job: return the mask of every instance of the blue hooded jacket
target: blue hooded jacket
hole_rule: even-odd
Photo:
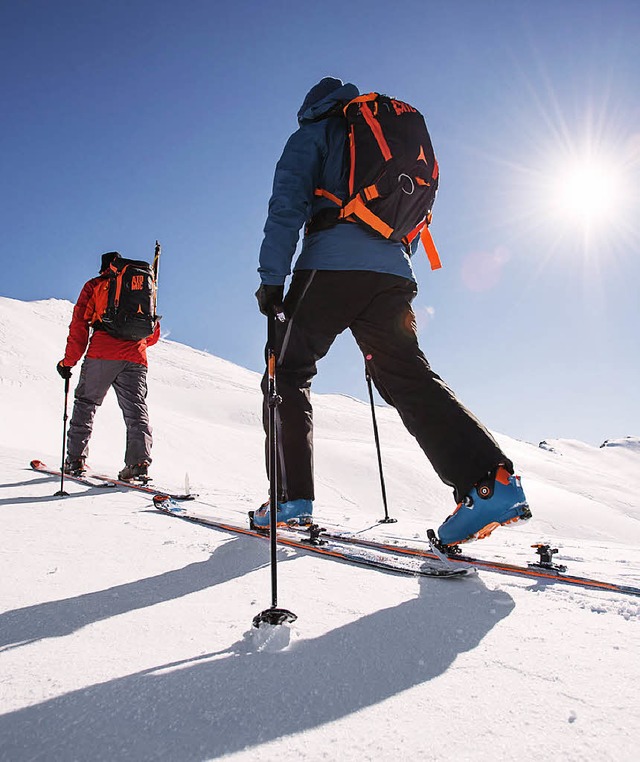
[[[358,87],[327,76],[308,92],[298,113],[299,129],[290,137],[276,166],[273,186],[260,254],[259,274],[264,285],[281,285],[289,275],[301,228],[322,208],[337,208],[329,199],[313,195],[316,189],[321,188],[344,200],[348,195],[348,164],[346,126],[340,107],[359,95]],[[340,223],[331,228],[306,235],[294,270],[361,270],[387,273],[415,280],[409,257],[402,244],[387,240],[356,223]]]

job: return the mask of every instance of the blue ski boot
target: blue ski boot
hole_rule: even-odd
[[[438,530],[439,539],[443,545],[455,545],[487,537],[500,525],[511,525],[531,518],[531,513],[519,477],[510,474],[501,464],[495,471],[475,485],[469,494],[458,505],[454,513],[445,520]]]
[[[277,525],[306,525],[312,523],[312,519],[313,501],[308,499],[297,499],[284,502],[278,503],[277,520]],[[262,528],[268,528],[270,525],[270,502],[268,501],[253,513],[253,522],[255,526]]]

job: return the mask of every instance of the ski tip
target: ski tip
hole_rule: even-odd
[[[181,516],[186,514],[185,508],[171,494],[155,494],[152,499],[154,507],[161,512],[167,514],[171,514]]]
[[[30,461],[30,467],[37,470],[38,469],[45,468],[46,466],[43,462],[37,459],[34,459]]]

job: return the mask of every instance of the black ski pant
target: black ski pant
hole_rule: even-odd
[[[79,382],[75,392],[75,400],[67,440],[67,458],[72,460],[82,457],[87,458],[96,408],[101,405],[109,389],[113,387],[119,405],[122,411],[126,428],[125,465],[132,465],[151,460],[152,434],[146,401],[147,393],[147,366],[124,360],[111,360],[92,358],[85,358],[81,370]]]
[[[313,452],[313,414],[310,398],[311,382],[317,371],[316,362],[326,355],[336,337],[348,327],[368,361],[369,372],[381,397],[397,410],[406,428],[416,439],[442,481],[454,488],[455,500],[460,501],[480,479],[502,462],[512,472],[513,466],[490,433],[458,400],[441,378],[432,371],[418,344],[415,317],[411,304],[417,293],[416,284],[407,279],[388,274],[365,271],[328,271],[296,271],[284,302],[287,322],[276,321],[277,391],[282,400],[277,409],[279,448],[279,500],[314,499]],[[262,385],[265,402],[263,411],[264,431],[268,432],[267,379],[265,374]]]

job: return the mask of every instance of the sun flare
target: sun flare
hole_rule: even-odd
[[[519,203],[521,215],[517,219],[529,226],[533,236],[538,236],[543,229],[545,235],[544,241],[550,250],[564,252],[565,257],[574,254],[585,261],[603,261],[614,251],[627,251],[638,242],[638,234],[634,214],[637,202],[634,179],[637,175],[639,152],[625,140],[588,137],[582,140],[565,137],[561,140],[541,142],[530,155],[530,163],[521,165],[522,170],[519,174],[521,193],[514,196],[514,204]]]
[[[586,226],[596,221],[601,222],[610,221],[616,214],[623,199],[623,180],[620,174],[610,162],[600,157],[583,157],[568,162],[553,179],[553,192],[551,196],[552,210],[567,222]]]
[[[562,260],[597,265],[626,257],[640,245],[640,231],[637,220],[640,209],[640,131],[617,122],[604,104],[597,108],[595,101],[580,114],[566,115],[562,110],[562,101],[553,98],[547,109],[542,101],[538,101],[539,112],[534,120],[528,111],[526,121],[517,122],[522,140],[517,142],[513,159],[504,161],[509,172],[504,197],[505,216],[515,235],[537,243],[536,251],[545,250],[550,258],[562,253]]]

